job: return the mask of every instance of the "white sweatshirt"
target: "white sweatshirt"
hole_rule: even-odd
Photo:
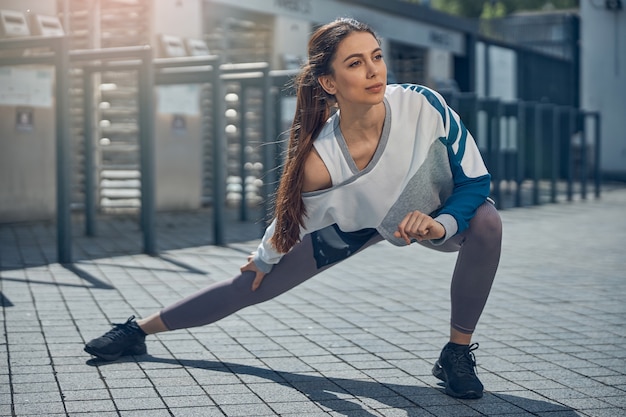
[[[423,86],[405,84],[387,86],[384,100],[386,115],[380,141],[372,159],[364,169],[359,171],[349,153],[348,148],[339,128],[339,112],[330,117],[314,143],[331,176],[332,188],[302,194],[307,213],[300,237],[334,224],[344,233],[374,227],[385,240],[399,246],[407,245],[405,241],[394,236],[399,224],[408,213],[415,210],[430,214],[445,227],[446,235],[433,244],[441,244],[457,233],[466,229],[476,210],[489,195],[490,177],[474,140],[454,111],[450,109],[439,94]],[[258,268],[268,273],[274,264],[278,263],[284,254],[277,252],[270,242],[275,229],[275,219],[267,228],[255,254],[254,261]]]

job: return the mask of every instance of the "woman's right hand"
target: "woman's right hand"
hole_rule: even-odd
[[[251,287],[252,291],[256,291],[259,287],[266,274],[258,269],[256,265],[253,260],[254,258],[254,253],[248,256],[246,264],[240,267],[240,272],[249,271],[255,272],[255,278],[253,282]]]
[[[437,239],[444,237],[446,232],[442,224],[435,220],[431,216],[416,210],[407,214],[398,226],[398,230],[393,235],[398,238],[402,238],[409,245],[414,238],[418,241]]]

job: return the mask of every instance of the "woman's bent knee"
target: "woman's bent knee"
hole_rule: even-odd
[[[474,217],[470,223],[470,227],[472,235],[481,239],[481,240],[500,243],[502,236],[502,222],[498,211],[493,204],[489,202],[486,202],[479,207]]]

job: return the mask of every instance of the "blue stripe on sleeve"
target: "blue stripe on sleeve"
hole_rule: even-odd
[[[425,87],[413,84],[400,84],[403,88],[412,90],[417,92],[425,96],[430,105],[432,105],[440,114],[442,119],[445,123],[447,118],[447,114],[441,101],[433,92],[433,91]]]
[[[458,135],[460,130],[461,134],[458,140],[458,149],[456,153],[457,159],[459,161],[463,160],[468,133],[468,132],[465,126],[461,121],[459,124],[453,116],[452,111],[449,107],[448,111],[450,123],[450,127],[448,137],[439,139],[445,144],[452,146],[457,140]]]
[[[448,148],[448,157],[453,177],[454,185],[453,193],[446,201],[444,205],[437,214],[449,214],[453,216],[457,222],[458,228],[457,234],[461,232],[469,227],[469,222],[474,215],[477,207],[481,205],[489,195],[490,191],[491,177],[489,174],[474,178],[467,176],[463,169],[461,164],[464,157],[467,140],[469,133],[462,122],[457,122],[453,116],[451,109],[448,109],[450,124],[448,137],[440,139]],[[456,154],[452,147],[456,141],[458,136],[458,148]],[[459,131],[461,132],[460,138]]]

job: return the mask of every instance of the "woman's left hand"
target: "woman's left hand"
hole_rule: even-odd
[[[416,239],[418,241],[439,239],[445,236],[445,229],[442,224],[434,220],[433,218],[426,214],[416,210],[407,214],[398,226],[398,230],[394,234],[395,237],[404,239],[408,245],[410,244],[412,239]]]
[[[266,274],[258,269],[258,268],[254,262],[254,253],[247,257],[247,263],[239,268],[241,272],[247,271],[251,271],[255,273],[255,279],[254,279],[251,287],[252,291],[256,291],[258,289]]]

